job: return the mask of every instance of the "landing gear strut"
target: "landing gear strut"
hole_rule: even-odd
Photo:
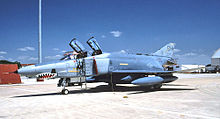
[[[108,86],[112,88],[112,90],[113,92],[116,87],[116,84],[114,83],[109,82],[108,85]]]
[[[113,76],[112,72],[110,76],[111,80],[112,81],[108,82],[108,86],[110,86],[112,90],[112,92],[114,92],[116,85],[117,84],[113,82],[113,78],[112,74]]]
[[[66,81],[66,79],[65,77],[62,81],[61,85],[63,88],[61,92],[62,94],[67,95],[69,92],[69,90],[64,88],[68,85]]]

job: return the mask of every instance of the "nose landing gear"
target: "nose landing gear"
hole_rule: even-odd
[[[66,80],[66,78],[61,78],[58,84],[58,86],[62,86],[63,88],[61,92],[61,94],[67,95],[69,92],[69,90],[64,88],[68,85],[68,84]]]
[[[67,95],[69,92],[69,90],[67,89],[63,89],[61,92],[62,94]]]

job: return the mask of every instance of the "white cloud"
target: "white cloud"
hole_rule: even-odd
[[[175,55],[178,60],[177,61],[178,64],[205,64],[203,65],[209,64],[211,60],[210,61],[211,57],[205,54],[201,54],[192,52],[188,52],[190,53],[180,54]]]
[[[182,50],[178,49],[174,49],[174,53],[180,52]]]
[[[120,37],[122,33],[123,32],[117,31],[111,31],[110,33],[115,37]]]
[[[58,48],[53,48],[54,51],[58,51],[60,49]]]
[[[32,61],[37,61],[39,59],[35,57],[30,57],[29,60]]]
[[[64,53],[68,51],[62,50],[61,53]]]
[[[44,58],[49,59],[59,59],[63,57],[60,55],[56,55],[54,56],[47,56]]]
[[[184,56],[194,56],[198,54],[191,52],[190,53],[186,53],[182,55]]]
[[[205,57],[208,55],[202,54],[201,54],[198,56]]]
[[[0,56],[0,60],[5,60],[12,61],[16,61],[11,58],[7,58],[3,56]]]
[[[36,49],[33,47],[26,47],[27,51],[28,50],[34,51]]]
[[[4,51],[0,51],[0,54],[6,54],[8,53]]]
[[[28,46],[23,48],[19,48],[16,50],[23,51],[34,51],[36,49],[34,47],[30,47]]]
[[[9,61],[15,61],[11,58],[6,59]]]
[[[180,57],[186,57],[197,56],[199,54],[191,52],[190,53],[180,54],[175,54],[175,56],[179,58]]]
[[[126,51],[125,50],[121,50],[120,53],[126,53]]]
[[[6,58],[4,56],[0,56],[0,60],[2,60]]]
[[[28,56],[19,56],[17,59],[21,60],[28,59]]]
[[[101,38],[106,38],[106,36],[104,35],[102,35]]]
[[[16,59],[20,60],[31,61],[37,61],[39,59],[34,57],[28,56],[20,56]]]

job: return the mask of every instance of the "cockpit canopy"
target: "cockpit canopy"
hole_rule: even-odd
[[[85,51],[85,49],[82,44],[78,41],[76,39],[75,37],[74,40],[73,38],[69,44],[73,49],[75,52],[79,53],[77,56],[77,58],[82,58],[87,57],[87,51]]]
[[[95,37],[91,37],[87,42],[87,43],[93,50],[92,56],[98,55],[103,53],[102,52],[102,51],[99,45],[96,40],[96,39],[93,38]]]
[[[77,38],[73,38],[69,44],[76,53],[78,53],[77,56],[77,58],[82,58],[87,57],[87,52],[84,47],[80,42],[75,39]],[[91,47],[93,51],[92,56],[93,56],[97,55],[102,54],[102,51],[99,45],[94,37],[92,37],[88,39],[87,44]]]

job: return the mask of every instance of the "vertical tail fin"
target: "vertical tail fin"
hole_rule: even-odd
[[[174,50],[175,44],[176,43],[170,43],[166,45],[154,53],[153,54],[153,55],[164,56],[169,57],[173,57]]]

